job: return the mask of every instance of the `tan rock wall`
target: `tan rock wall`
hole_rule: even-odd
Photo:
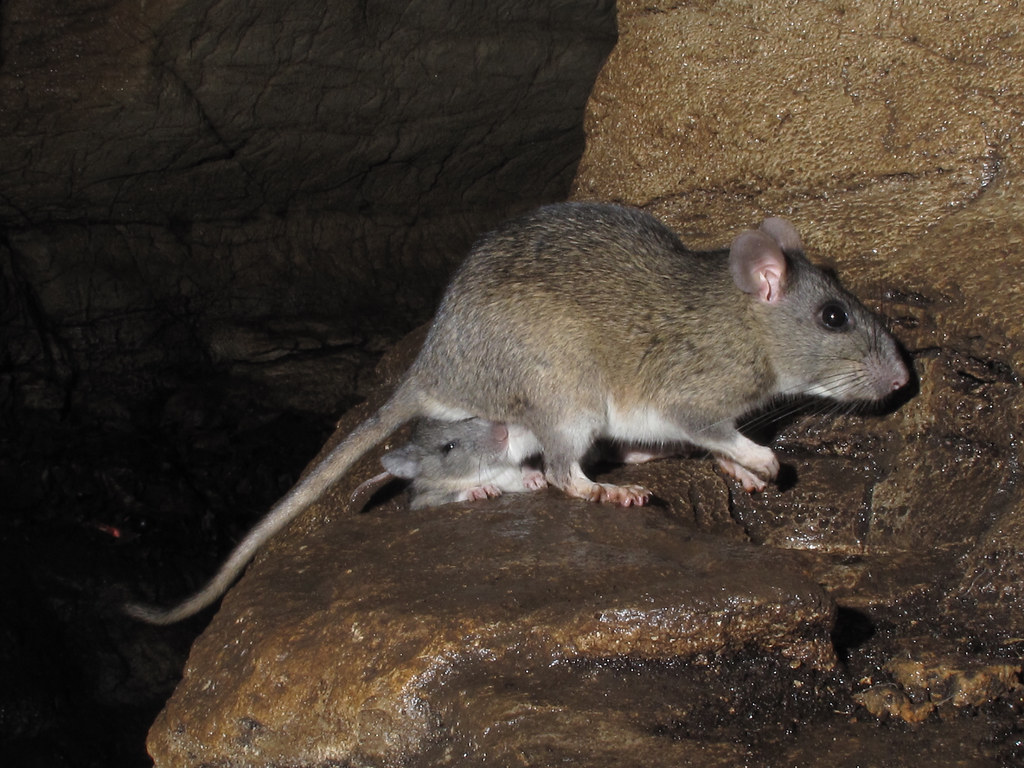
[[[961,620],[1019,632],[1024,595],[1013,575],[1022,571],[1021,516],[1019,425],[1024,413],[1019,371],[1024,367],[1024,141],[1024,14],[1017,3],[962,0],[950,3],[725,2],[620,2],[620,40],[595,84],[586,117],[588,143],[574,186],[574,197],[622,200],[663,216],[697,247],[721,247],[738,230],[772,214],[794,219],[812,256],[835,265],[848,284],[890,316],[920,375],[920,394],[879,426],[840,420],[825,428],[806,425],[781,436],[781,444],[815,446],[820,460],[787,499],[742,501],[736,510],[754,538],[780,545],[865,553],[909,553],[968,553],[973,576],[961,580],[958,566],[933,576],[932,585],[956,586],[951,607],[965,608],[979,597],[989,612],[958,614]],[[849,472],[866,461],[878,469],[874,477]],[[999,588],[986,583],[996,573]]]
[[[728,233],[769,212],[795,217],[813,248],[847,257],[867,252],[890,256],[951,213],[974,202],[997,178],[1019,166],[1018,134],[1024,93],[1024,44],[1018,31],[1021,11],[1012,3],[981,4],[970,0],[948,4],[869,2],[724,2],[707,3],[619,3],[620,41],[596,83],[586,117],[587,147],[576,181],[575,196],[621,200],[653,209],[701,243],[717,246]]]

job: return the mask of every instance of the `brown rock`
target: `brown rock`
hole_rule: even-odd
[[[931,702],[913,703],[906,693],[889,685],[878,686],[854,695],[854,700],[874,716],[881,719],[892,717],[914,724],[921,723],[931,716],[935,708]]]
[[[881,669],[887,680],[873,681],[870,687],[854,695],[854,699],[876,717],[894,717],[910,723],[922,723],[936,711],[947,714],[952,710],[973,710],[1000,699],[1021,701],[1021,678],[1022,666],[1016,663],[959,653],[947,642],[928,637],[902,639],[904,651],[886,661]]]
[[[921,385],[916,397],[883,419],[803,417],[781,425],[776,441],[796,473],[794,485],[753,498],[733,497],[732,510],[754,541],[819,552],[820,578],[858,607],[890,608],[922,598],[996,640],[1024,635],[1020,574],[1024,571],[1023,502],[1017,476],[1022,448],[1013,426],[1024,420],[1019,372],[1024,365],[1024,296],[1019,275],[1024,267],[1024,203],[1018,105],[1024,90],[1024,50],[1015,7],[985,6],[964,0],[935,11],[925,6],[893,7],[884,3],[793,5],[770,1],[723,9],[720,4],[620,3],[620,41],[597,81],[586,116],[588,143],[575,183],[576,197],[623,200],[660,214],[694,246],[723,247],[735,231],[773,213],[795,220],[813,257],[834,263],[848,284],[892,317],[896,332],[914,357]],[[968,574],[955,565],[964,556]]]
[[[194,647],[181,685],[152,729],[149,748],[158,766],[324,764],[333,761],[406,762],[447,745],[479,752],[471,742],[496,729],[506,734],[487,749],[536,748],[540,724],[570,735],[579,717],[620,731],[629,722],[658,721],[659,711],[695,684],[716,660],[751,653],[786,668],[785,680],[814,678],[835,664],[829,636],[833,608],[825,595],[780,553],[704,535],[673,521],[657,508],[627,510],[566,500],[552,491],[483,503],[412,512],[391,505],[360,516],[334,514],[311,536],[299,526],[267,550],[227,598],[220,613]],[[599,697],[618,664],[635,683],[614,685]],[[626,722],[611,696],[636,696]],[[631,753],[603,742],[601,748],[623,760]],[[513,696],[492,680],[515,680]],[[551,743],[556,752],[574,748],[559,737]],[[667,761],[679,746],[662,752]],[[660,678],[664,689],[649,689]]]
[[[740,6],[699,3],[621,2],[619,17],[620,40],[595,85],[586,117],[588,144],[576,181],[576,196],[619,199],[653,208],[699,241],[720,246],[723,236],[769,213],[795,213],[813,247],[833,254],[875,250],[887,255],[949,213],[975,200],[1003,167],[1001,152],[1016,126],[1014,95],[1022,93],[1016,9],[1006,5],[980,12],[971,0],[956,2],[936,14],[927,6],[892,7],[884,3],[789,5],[771,0]]]
[[[885,668],[914,701],[928,700],[936,707],[947,705],[957,708],[975,708],[1020,690],[1021,665],[991,660],[966,658],[960,655],[925,654],[917,657],[895,658],[886,663]]]

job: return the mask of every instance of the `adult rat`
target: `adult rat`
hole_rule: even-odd
[[[712,451],[721,467],[750,491],[760,490],[777,475],[779,464],[773,452],[738,433],[736,419],[780,396],[813,395],[843,401],[882,400],[908,383],[909,373],[893,338],[879,321],[833,278],[806,260],[800,239],[791,223],[774,217],[735,238],[727,255],[689,252],[669,228],[644,211],[610,204],[564,203],[543,207],[480,238],[449,285],[421,351],[390,399],[346,438],[266,515],[236,548],[206,588],[167,611],[134,605],[126,607],[132,616],[155,623],[171,623],[193,614],[218,598],[262,544],[288,524],[369,450],[405,422],[421,416],[447,422],[474,417],[525,427],[543,455],[546,482],[574,497],[629,506],[647,503],[650,493],[645,487],[596,483],[584,474],[579,463],[597,437],[638,444],[687,443]]]

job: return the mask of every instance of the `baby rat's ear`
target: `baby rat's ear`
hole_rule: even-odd
[[[490,425],[490,435],[493,440],[498,443],[505,443],[508,441],[509,431],[506,424],[498,422],[495,422]]]
[[[743,232],[734,239],[730,248],[729,258],[731,274],[736,285],[745,293],[758,296],[762,302],[774,303],[781,297],[786,275],[786,260],[779,243],[765,232],[749,230]]]
[[[407,445],[382,455],[381,462],[392,475],[399,478],[410,480],[415,479],[419,473],[419,460]]]
[[[785,219],[777,217],[768,217],[761,223],[759,229],[773,239],[784,253],[803,253],[803,246],[799,235],[793,224]]]

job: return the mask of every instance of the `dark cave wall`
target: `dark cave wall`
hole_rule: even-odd
[[[582,113],[593,79],[615,40],[614,2],[330,2],[249,3],[233,0],[43,4],[16,0],[0,5],[0,255],[3,266],[4,389],[7,408],[72,408],[90,400],[81,391],[100,391],[112,402],[150,387],[170,368],[224,359],[248,365],[361,341],[381,327],[398,332],[429,316],[440,288],[476,233],[516,211],[566,196],[583,147]],[[238,328],[250,328],[257,338],[239,339]]]
[[[195,626],[155,634],[125,621],[117,606],[129,596],[164,600],[194,588],[260,514],[290,486],[358,390],[362,373],[388,340],[428,317],[447,276],[477,233],[520,209],[567,195],[583,147],[582,112],[594,78],[616,38],[614,2],[327,1],[137,0],[0,1],[0,499],[0,544],[6,589],[0,635],[0,683],[0,750],[18,765],[146,766],[143,735],[176,682]]]

